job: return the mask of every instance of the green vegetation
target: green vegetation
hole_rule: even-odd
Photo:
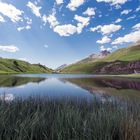
[[[104,58],[99,60],[93,61],[92,63],[91,57],[89,60],[89,58],[82,60],[84,61],[79,61],[82,63],[79,63],[79,62],[68,66],[64,68],[61,72],[64,73],[96,73],[96,70],[101,68],[107,65],[109,63],[107,62],[112,62],[121,61],[122,65],[121,63],[122,66],[127,63],[130,62],[140,60],[140,44],[139,44],[125,48],[120,49],[110,54]]]
[[[130,103],[124,102],[113,103],[111,102],[105,102],[103,103],[99,101],[95,100],[91,103],[86,101],[70,100],[53,100],[37,98],[31,98],[27,100],[16,100],[12,102],[8,102],[0,101],[0,139],[5,140],[66,140],[139,140],[139,136],[140,124],[139,120],[140,116],[140,106],[139,102]]]
[[[11,76],[5,76],[7,75],[3,76],[1,74],[0,79],[0,87],[13,87],[23,85],[31,82],[35,82],[38,83],[44,80],[45,80],[45,78],[41,78],[35,77],[34,78],[30,77],[25,77]]]
[[[52,71],[52,70],[40,64],[31,64],[27,62],[19,60],[12,59],[8,59],[0,58],[0,74],[5,74],[20,73],[51,73]]]
[[[110,61],[108,62],[113,61],[119,60],[122,61],[133,61],[140,60],[140,44],[132,46],[131,46],[127,48],[123,48],[116,51],[107,56],[104,60],[105,61]]]
[[[93,73],[97,70],[95,69],[102,67],[104,64],[104,62],[97,62],[97,61],[93,63],[89,62],[91,63],[79,63],[73,64],[65,68],[60,72],[64,73],[83,73],[84,74]]]

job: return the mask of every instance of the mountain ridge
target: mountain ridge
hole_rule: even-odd
[[[136,69],[136,71],[140,71],[140,44],[139,42],[135,43],[135,44],[128,47],[119,49],[114,52],[111,53],[107,55],[103,58],[99,59],[95,59],[95,61],[92,61],[88,59],[81,60],[80,62],[84,62],[82,63],[76,63],[68,66],[62,70],[61,69],[61,73],[81,73],[98,74],[126,74],[133,73]],[[114,70],[117,69],[121,70],[120,71],[116,71]],[[116,69],[113,69],[111,68],[115,68]]]

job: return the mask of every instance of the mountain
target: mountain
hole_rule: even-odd
[[[62,65],[57,68],[56,67],[56,71],[58,71],[58,72],[65,68],[66,66],[67,68],[67,64],[64,64]]]
[[[110,52],[106,50],[103,51],[97,54],[92,54],[88,57],[76,63],[81,63],[79,64],[84,63],[94,62],[100,59],[102,59],[106,57],[106,56],[110,54]]]
[[[25,61],[13,59],[0,58],[0,73],[51,73],[52,71],[51,69],[47,68],[47,67],[40,64],[31,64]]]
[[[95,55],[92,56],[96,56],[91,59],[91,57],[89,57],[74,64],[68,66],[62,70],[60,71],[63,73],[83,73],[100,74],[126,74],[133,73],[138,71],[139,73],[140,69],[140,44],[138,41],[137,43],[133,45],[126,48],[119,49],[116,51],[112,53],[108,54],[102,58],[98,57]]]

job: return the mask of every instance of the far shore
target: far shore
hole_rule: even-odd
[[[27,73],[29,72],[25,73],[17,73],[19,72],[15,73],[17,72],[14,73],[10,72],[12,73],[4,72],[0,72],[0,75],[11,75],[24,74],[59,74],[57,75],[61,74],[59,75],[64,74],[75,74],[79,75],[82,74],[87,75],[85,74],[89,75],[93,75],[94,76],[95,75],[97,77],[120,77],[133,78],[140,78],[140,74],[120,74],[116,75],[112,74],[104,74],[100,75],[102,74],[96,75],[98,74],[84,73],[29,73],[31,72]]]

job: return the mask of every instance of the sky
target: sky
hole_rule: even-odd
[[[140,0],[23,0],[0,0],[0,57],[9,58],[13,58],[28,61],[32,63],[40,63],[45,65],[51,68],[56,68],[63,64],[70,64],[84,58],[89,55],[94,53],[96,54],[104,50],[107,50],[112,52],[120,48],[126,47],[130,44],[137,42],[140,38]]]

